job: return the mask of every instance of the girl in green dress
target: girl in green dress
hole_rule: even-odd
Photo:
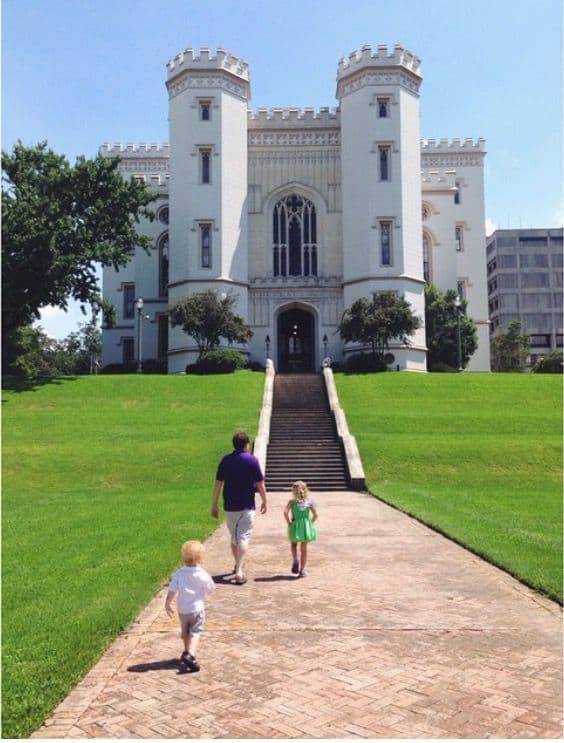
[[[302,481],[295,481],[292,487],[293,498],[288,503],[283,514],[288,524],[288,532],[291,545],[292,563],[291,572],[304,578],[307,574],[305,568],[307,560],[307,551],[308,543],[315,540],[317,536],[317,531],[314,523],[317,519],[318,515],[315,504],[311,499],[306,483]],[[298,542],[300,546],[300,561],[298,561],[297,550]]]

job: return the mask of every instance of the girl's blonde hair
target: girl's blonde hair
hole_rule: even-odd
[[[202,556],[204,551],[204,547],[202,543],[196,540],[192,540],[184,543],[181,550],[182,558],[185,564],[189,566],[195,565],[201,562]]]
[[[304,481],[298,480],[293,483],[292,488],[292,492],[295,498],[303,497],[306,498],[309,496],[309,491],[307,485]]]

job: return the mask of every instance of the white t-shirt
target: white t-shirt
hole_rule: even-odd
[[[172,577],[168,590],[172,592],[178,593],[177,602],[178,613],[187,614],[204,610],[206,594],[215,589],[215,584],[209,574],[201,566],[184,566],[176,571]]]

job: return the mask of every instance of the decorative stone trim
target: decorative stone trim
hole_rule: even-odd
[[[249,130],[248,135],[248,146],[328,146],[340,144],[340,130],[313,131],[309,130],[301,131],[263,131]]]
[[[241,99],[248,100],[249,96],[249,83],[233,77],[230,73],[220,71],[214,72],[201,72],[187,71],[180,74],[179,77],[167,83],[170,100],[188,89],[219,89],[235,95]]]
[[[261,468],[264,474],[266,469],[267,449],[269,441],[270,424],[272,413],[273,395],[273,391],[275,372],[273,363],[271,359],[266,359],[265,379],[263,397],[258,429],[254,444],[253,452],[259,461]]]
[[[324,366],[323,371],[323,375],[326,387],[330,408],[335,420],[338,435],[342,442],[349,473],[350,483],[351,490],[366,490],[365,474],[363,467],[355,437],[350,434],[345,414],[340,405],[332,371],[330,367]]]

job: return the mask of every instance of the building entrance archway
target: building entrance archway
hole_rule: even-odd
[[[314,319],[313,314],[303,309],[294,308],[281,313],[278,318],[278,370],[283,373],[308,373],[314,371],[315,355],[314,332]]]

